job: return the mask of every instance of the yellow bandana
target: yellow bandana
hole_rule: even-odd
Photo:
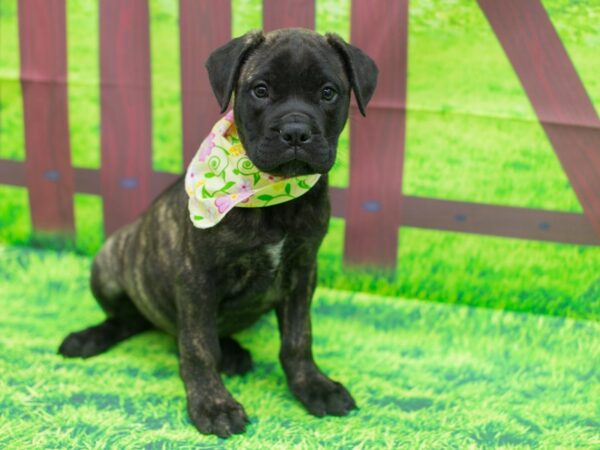
[[[301,196],[317,183],[321,174],[291,177],[274,176],[259,170],[248,158],[238,136],[233,117],[233,111],[231,111],[215,124],[211,132],[205,139],[188,167],[185,180],[185,187],[189,197],[188,207],[191,220],[196,228],[209,228],[219,223],[233,207],[262,207],[274,205],[292,200]]]

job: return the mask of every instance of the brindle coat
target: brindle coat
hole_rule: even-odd
[[[326,173],[334,163],[337,140],[347,118],[351,88],[354,92],[362,112],[375,89],[377,70],[371,59],[333,34],[323,37],[305,30],[293,29],[269,33],[251,32],[214,51],[207,63],[212,87],[224,111],[235,90],[235,118],[240,137],[250,159],[259,169],[279,174],[324,173],[318,183],[299,199],[263,208],[235,208],[217,225],[206,230],[195,229],[189,217],[183,177],[166,190],[137,221],[111,235],[93,262],[91,290],[108,317],[102,324],[68,335],[58,351],[65,356],[88,357],[103,352],[120,341],[155,326],[177,337],[181,374],[186,388],[190,418],[200,431],[225,437],[243,431],[248,420],[242,406],[225,389],[219,373],[242,374],[251,369],[251,355],[230,336],[251,325],[270,309],[276,310],[281,338],[280,359],[292,391],[313,415],[346,415],[356,404],[346,388],[323,374],[312,359],[310,305],[316,282],[316,255],[327,229],[330,213]],[[292,137],[280,138],[283,127],[292,122]],[[322,91],[327,84],[337,94],[332,102]],[[267,87],[268,96],[257,95],[257,84]],[[294,134],[298,128],[305,134],[301,143]]]

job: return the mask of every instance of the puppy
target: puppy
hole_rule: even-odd
[[[338,137],[347,121],[351,89],[363,114],[376,86],[378,68],[368,56],[333,33],[322,36],[305,29],[285,29],[264,34],[259,31],[250,32],[213,51],[206,64],[211,86],[224,113],[234,92],[234,116],[238,135],[250,161],[264,173],[289,177],[310,174],[323,174],[312,188],[294,200],[272,206],[255,208],[233,208],[217,225],[204,229],[194,228],[188,213],[188,200],[183,177],[162,193],[139,219],[110,236],[94,260],[91,275],[91,291],[107,316],[103,323],[66,336],[58,351],[66,357],[88,357],[99,354],[125,339],[156,326],[176,337],[179,352],[180,372],[186,387],[189,416],[200,432],[224,437],[244,431],[248,419],[244,409],[224,387],[219,373],[243,374],[252,368],[251,354],[231,336],[255,323],[265,312],[275,308],[281,340],[280,358],[290,389],[309,412],[317,416],[346,414],[355,407],[355,401],[343,385],[327,377],[314,362],[311,347],[310,305],[317,279],[317,251],[326,232],[330,215],[326,174],[334,164]]]

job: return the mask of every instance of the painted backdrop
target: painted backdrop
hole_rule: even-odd
[[[595,106],[600,100],[598,6],[568,0],[426,2],[337,0],[301,1],[236,0],[222,3],[166,0],[120,2],[66,1],[6,0],[1,5],[0,100],[0,240],[14,244],[66,245],[91,255],[107,234],[136,216],[161,188],[181,170],[217,116],[217,106],[207,86],[202,62],[212,48],[252,28],[299,25],[338,33],[370,52],[382,69],[380,84],[366,120],[358,116],[354,107],[349,125],[340,142],[340,158],[331,175],[334,219],[320,255],[320,282],[322,286],[387,295],[598,319],[600,308],[600,129]]]

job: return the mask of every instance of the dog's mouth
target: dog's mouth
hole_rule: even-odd
[[[281,150],[277,149],[277,158],[274,158],[265,151],[252,152],[253,154],[248,153],[249,157],[257,168],[263,172],[276,176],[292,177],[297,176],[303,176],[317,174],[325,174],[331,169],[332,163],[330,157],[322,157],[317,159],[308,157],[304,152],[282,154]]]
[[[310,175],[318,172],[307,163],[299,160],[292,160],[279,165],[272,169],[268,171],[271,175],[280,176],[291,177],[295,176]]]
[[[293,177],[327,173],[331,168],[335,159],[335,149],[332,150],[328,142],[321,138],[317,139],[309,145],[303,146],[294,146],[284,145],[272,136],[268,135],[257,142],[248,142],[245,146],[247,156],[260,171],[276,176]],[[244,139],[240,132],[243,144]]]

